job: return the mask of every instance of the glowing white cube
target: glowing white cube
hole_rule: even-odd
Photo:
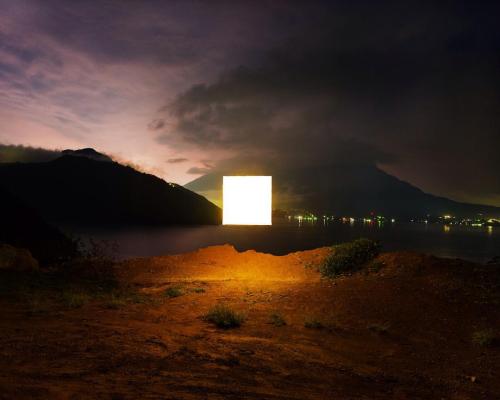
[[[272,176],[223,176],[223,225],[272,225]]]

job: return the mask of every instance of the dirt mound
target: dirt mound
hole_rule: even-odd
[[[251,250],[239,253],[232,245],[206,247],[190,253],[183,254],[130,260],[123,262],[118,268],[120,279],[125,282],[146,285],[158,285],[174,280],[240,280],[263,281],[318,281],[321,277],[312,269],[304,268],[304,265],[312,265],[317,263],[328,253],[328,248],[324,248],[294,253],[283,256],[276,256]]]

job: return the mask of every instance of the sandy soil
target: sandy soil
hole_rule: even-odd
[[[295,253],[280,257],[252,252],[237,253],[231,246],[217,246],[187,254],[126,261],[119,266],[119,279],[154,301],[109,305],[106,300],[92,299],[76,309],[55,302],[41,312],[34,312],[27,301],[0,296],[0,399],[469,399],[500,399],[500,347],[495,344],[481,346],[472,339],[477,332],[500,332],[500,269],[411,253],[386,253],[377,258],[378,272],[363,272],[333,280],[323,280],[310,266],[326,255],[326,249]],[[241,327],[229,330],[218,329],[202,318],[217,303],[224,303],[244,313],[247,318]],[[165,289],[180,285],[184,294],[174,298],[164,297]],[[272,313],[279,313],[287,321],[285,326],[275,326],[270,319]],[[306,328],[306,321],[314,321],[323,327]]]

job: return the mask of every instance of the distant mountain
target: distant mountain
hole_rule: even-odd
[[[326,168],[293,168],[273,174],[273,207],[283,209],[304,209],[320,213],[339,215],[365,216],[372,212],[395,217],[408,217],[450,214],[458,216],[474,216],[480,213],[486,216],[500,216],[500,207],[463,203],[426,193],[412,185],[386,173],[375,166],[333,165]],[[210,173],[188,183],[185,187],[198,193],[205,195],[213,201],[220,202],[223,173]],[[231,175],[230,171],[223,174]]]
[[[107,157],[91,149],[85,149],[74,152],[66,151],[63,156],[53,161],[37,163],[18,163],[0,164],[0,181],[2,185],[49,221],[60,223],[101,225],[112,224],[128,225],[133,224],[160,225],[171,224],[218,224],[221,219],[221,210],[203,197],[180,186],[165,181],[152,175],[139,172],[132,168],[112,161]]]
[[[28,249],[36,259],[43,263],[54,261],[58,259],[73,255],[76,250],[76,245],[67,238],[56,228],[45,222],[36,211],[22,203],[20,200],[4,189],[0,187],[0,243],[6,243],[18,247]]]

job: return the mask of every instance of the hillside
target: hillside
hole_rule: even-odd
[[[74,155],[69,154],[52,161],[39,163],[20,163],[0,164],[0,179],[2,185],[28,205],[39,212],[47,220],[59,223],[82,224],[143,224],[152,225],[175,224],[215,224],[220,222],[220,209],[201,196],[177,185],[171,184],[152,175],[146,174],[115,162],[103,161],[83,156],[80,154]]]
[[[500,207],[463,203],[426,193],[409,183],[402,181],[374,166],[333,165],[326,168],[292,168],[273,175],[273,207],[277,209],[304,209],[320,213],[343,215],[363,216],[373,212],[388,216],[405,217],[451,214],[459,216],[474,216],[479,213],[489,216],[500,216]],[[189,189],[204,195],[216,203],[221,199],[222,175],[231,175],[231,170],[223,173],[211,173],[203,176],[184,186]]]
[[[9,289],[0,270],[0,352],[0,398],[11,399],[190,399],[260,399],[264,400],[341,399],[498,399],[500,395],[500,348],[497,343],[500,332],[500,268],[411,253],[381,253],[372,266],[350,276],[325,281],[312,267],[326,254],[327,248],[295,253],[280,257],[250,251],[239,253],[229,246],[216,246],[186,254],[125,261],[116,266],[119,286],[108,289],[101,284],[84,286],[75,272],[63,274],[61,281],[49,281],[53,273],[36,285],[14,279]],[[245,317],[240,327],[223,330],[206,321],[204,317],[216,304],[224,304]]]
[[[0,188],[0,243],[6,243],[14,246],[28,249],[36,259],[43,263],[54,261],[73,255],[76,250],[76,246],[56,228],[50,225],[33,209],[27,206],[17,198],[1,187]]]

